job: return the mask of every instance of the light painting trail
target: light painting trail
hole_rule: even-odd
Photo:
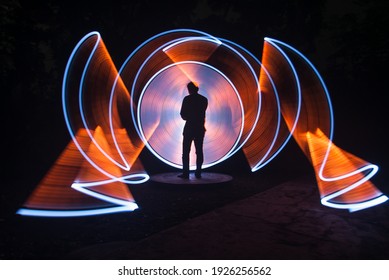
[[[258,171],[278,155],[292,137],[312,164],[323,205],[353,211],[364,209],[387,201],[388,197],[378,190],[369,180],[378,171],[378,167],[344,151],[332,144],[334,123],[331,101],[325,84],[318,71],[304,55],[290,45],[275,39],[265,38],[262,62],[247,50],[236,43],[192,29],[177,29],[158,34],[147,40],[130,54],[121,67],[117,70],[99,33],[91,32],[82,38],[71,54],[65,70],[62,93],[63,108],[66,124],[72,140],[17,214],[24,215],[60,217],[92,215],[136,210],[138,206],[127,185],[145,183],[149,178],[139,158],[144,146],[163,163],[181,169],[181,134],[184,123],[179,114],[182,99],[186,94],[186,83],[194,81],[209,101],[206,122],[207,131],[204,142],[204,169],[225,161],[241,148],[253,172]],[[192,148],[191,161],[194,170],[195,154]]]
[[[267,68],[279,88],[281,99],[281,111],[287,127],[302,150],[312,165],[314,169],[321,198],[321,203],[325,206],[353,211],[361,210],[387,201],[388,197],[378,190],[369,180],[378,170],[378,166],[369,163],[339,148],[332,142],[334,122],[332,106],[329,94],[324,82],[319,73],[308,59],[297,50],[281,41],[265,38],[263,66]],[[296,102],[290,102],[291,94],[290,88],[282,88],[287,83],[293,84],[293,78],[297,83],[296,92],[302,105],[298,106]]]

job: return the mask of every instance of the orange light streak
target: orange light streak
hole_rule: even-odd
[[[117,205],[86,195],[70,187],[76,180],[92,182],[104,180],[108,178],[99,172],[85,160],[72,140],[64,150],[50,169],[27,200],[23,205],[24,208],[32,209],[61,210],[80,210],[112,207]],[[133,202],[135,201],[126,184],[118,181],[93,188],[93,191],[99,192],[114,197]],[[99,152],[89,138],[88,133],[84,130],[80,130],[77,134],[77,140],[83,147],[83,149],[88,150],[92,153]],[[105,161],[110,167],[115,166],[110,161]],[[100,138],[104,136],[100,134]]]

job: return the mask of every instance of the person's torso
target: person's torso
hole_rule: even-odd
[[[186,112],[185,112],[187,117],[186,122],[186,126],[185,124],[186,129],[195,130],[204,130],[204,126],[206,114],[206,111],[208,103],[207,98],[199,94],[192,94],[185,97],[186,106]]]

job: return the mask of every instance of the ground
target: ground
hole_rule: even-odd
[[[189,185],[165,184],[150,180],[146,183],[129,187],[140,208],[135,211],[89,217],[67,218],[48,218],[20,216],[9,210],[16,209],[18,205],[12,205],[1,220],[1,259],[184,259],[387,259],[389,255],[389,222],[389,206],[385,204],[361,211],[350,213],[345,210],[332,209],[321,205],[313,170],[303,157],[295,156],[300,163],[286,168],[282,161],[276,161],[259,172],[254,173],[233,164],[219,166],[207,171],[217,172],[231,175],[233,180],[221,184]],[[170,169],[160,170],[166,172]]]

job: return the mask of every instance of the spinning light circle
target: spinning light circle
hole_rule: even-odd
[[[205,159],[204,168],[217,164],[226,158],[234,151],[242,134],[244,118],[242,103],[238,93],[234,86],[222,72],[206,64],[194,61],[184,61],[166,66],[155,74],[146,84],[140,96],[137,114],[138,126],[141,136],[150,150],[162,161],[177,168],[181,168],[181,162],[182,148],[181,141],[184,122],[179,115],[182,99],[188,94],[186,90],[187,76],[183,72],[192,77],[197,81],[201,81],[200,88],[200,93],[207,97],[209,102],[209,109],[206,120],[207,133],[204,142]],[[192,162],[196,161],[192,157]],[[153,135],[148,137],[145,135]]]

